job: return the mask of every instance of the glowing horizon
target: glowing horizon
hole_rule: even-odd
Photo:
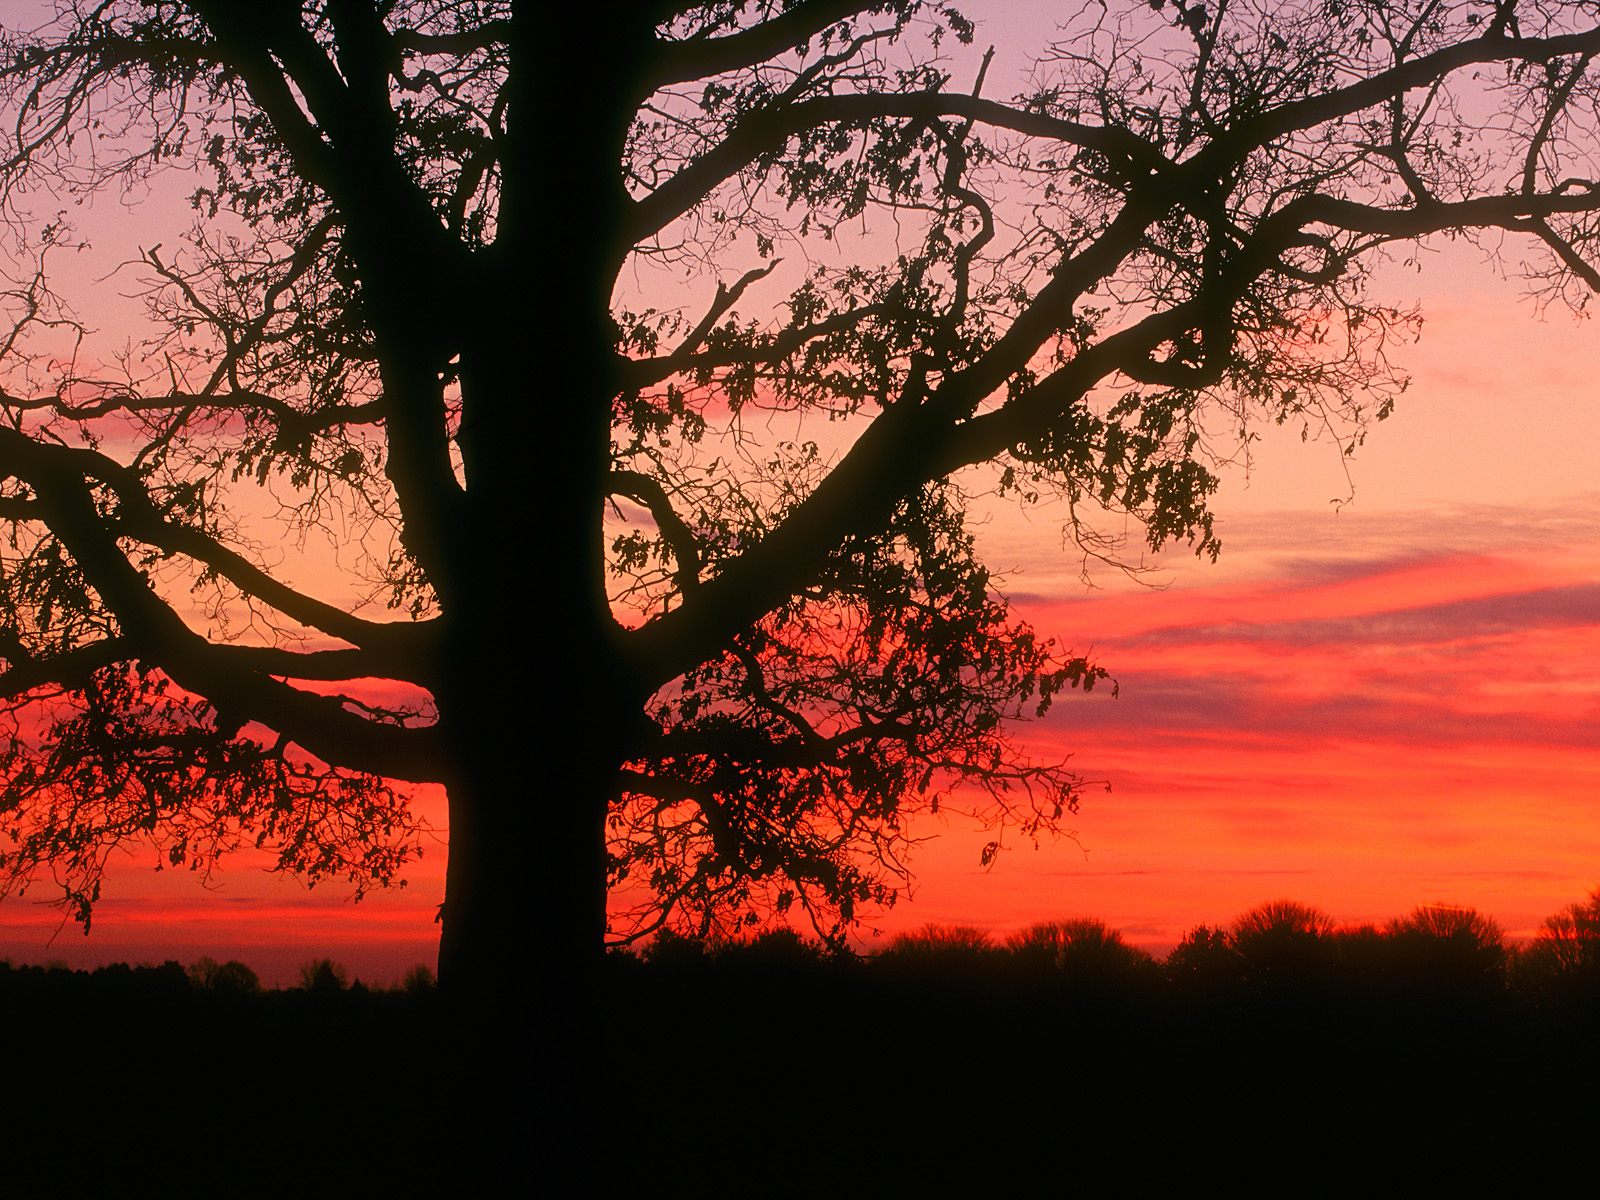
[[[1382,921],[1426,902],[1462,902],[1496,917],[1512,936],[1529,936],[1543,918],[1594,888],[1600,856],[1600,820],[1592,807],[1600,782],[1594,727],[1600,712],[1600,552],[1583,564],[1552,550],[1551,556],[1418,553],[1363,563],[1345,556],[1361,543],[1362,521],[1347,514],[1324,556],[1299,555],[1269,574],[1249,562],[1183,592],[1122,591],[1053,604],[1035,597],[1026,611],[1041,627],[1093,630],[1095,655],[1120,679],[1120,698],[1068,697],[1028,736],[1032,746],[1069,752],[1084,777],[1113,783],[1109,794],[1090,791],[1074,824],[1082,845],[1030,847],[1017,838],[991,871],[990,927],[1005,931],[1052,916],[1099,916],[1140,944],[1169,947],[1193,924],[1222,924],[1262,901],[1281,894],[1326,908],[1344,922]],[[978,879],[972,838],[924,853],[921,918],[974,924],[957,879]]]
[[[989,835],[954,818],[919,818],[912,836],[941,835],[914,854],[912,897],[863,922],[864,944],[930,922],[972,924],[1001,934],[1049,917],[1096,916],[1157,952],[1197,924],[1224,924],[1261,901],[1284,895],[1328,910],[1343,922],[1383,920],[1429,902],[1465,903],[1489,914],[1517,937],[1595,886],[1600,826],[1591,802],[1600,787],[1600,755],[1591,736],[1600,707],[1600,554],[1525,537],[1512,554],[1432,552],[1416,525],[1410,554],[1399,544],[1366,561],[1361,546],[1386,543],[1396,517],[1348,513],[1328,520],[1319,555],[1294,550],[1307,517],[1249,517],[1233,522],[1250,553],[1180,570],[1168,591],[1125,586],[1058,597],[1014,587],[1014,604],[1029,619],[1107,664],[1122,689],[1064,696],[1044,720],[1020,728],[1019,743],[1037,755],[1070,754],[1083,777],[1112,782],[1109,794],[1090,786],[1074,825],[1081,846],[1062,839],[1033,848],[1012,830],[994,867],[981,869],[977,850]],[[329,955],[371,981],[397,980],[410,964],[431,960],[444,857],[440,845],[409,873],[410,887],[349,904],[337,883],[311,890],[238,861],[203,887],[189,871],[151,871],[150,853],[137,850],[112,873],[89,940],[70,925],[49,945],[59,914],[14,900],[0,907],[0,957],[86,965],[123,958],[241,958],[273,982],[293,981],[298,963]],[[1527,531],[1582,514],[1583,504],[1530,509]],[[428,790],[418,807],[443,827],[442,797]]]

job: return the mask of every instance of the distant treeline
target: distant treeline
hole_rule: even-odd
[[[192,964],[113,965],[91,970],[0,962],[0,1026],[5,1030],[4,1069],[17,1098],[8,1111],[6,1195],[45,1195],[64,1177],[69,1195],[122,1196],[157,1190],[167,1196],[426,1195],[463,1173],[460,1162],[441,1155],[439,1097],[460,1087],[444,1048],[448,1043],[430,973],[415,972],[408,988],[367,988],[326,959],[306,964],[298,988],[264,989],[246,964],[202,959]]]
[[[186,966],[172,959],[156,965],[116,963],[92,969],[74,969],[62,964],[15,964],[0,958],[0,992],[37,989],[183,993],[244,996],[283,991],[323,995],[336,993],[425,995],[432,992],[436,983],[432,970],[422,963],[412,968],[397,987],[373,986],[351,978],[344,966],[327,957],[313,960],[301,966],[299,984],[289,989],[266,989],[253,968],[238,960],[220,961],[204,956]]]
[[[1383,924],[1341,925],[1319,908],[1286,899],[1262,904],[1224,926],[1196,926],[1162,961],[1134,945],[1099,919],[1044,921],[1000,940],[973,926],[931,924],[895,937],[880,952],[864,958],[839,954],[789,928],[770,929],[745,940],[704,941],[665,931],[627,957],[623,970],[665,975],[783,973],[810,968],[902,979],[941,980],[955,986],[1024,984],[1175,993],[1206,998],[1347,987],[1384,994],[1421,990],[1484,997],[1505,992],[1540,1004],[1568,997],[1600,997],[1600,891],[1546,919],[1535,938],[1510,946],[1497,922],[1468,906],[1428,904]]]
[[[1225,925],[1193,928],[1161,962],[1095,919],[1045,921],[1001,939],[965,926],[935,925],[898,936],[870,957],[837,954],[787,928],[715,944],[667,934],[611,961],[617,980],[608,999],[617,1129],[683,1128],[698,1119],[722,1133],[716,1152],[731,1178],[769,1178],[776,1161],[820,1195],[831,1178],[876,1178],[897,1195],[914,1189],[895,1173],[918,1163],[934,1195],[964,1170],[1008,1181],[1020,1162],[1059,1170],[1059,1189],[1103,1186],[1111,1163],[1121,1187],[1140,1177],[1219,1180],[1235,1195],[1335,1195],[1342,1179],[1363,1195],[1439,1195],[1464,1176],[1462,1194],[1482,1194],[1502,1168],[1519,1175],[1511,1194],[1545,1193],[1531,1182],[1546,1164],[1508,1147],[1589,1145],[1597,1111],[1588,1082],[1600,1072],[1600,893],[1549,918],[1535,937],[1511,947],[1494,921],[1467,907],[1432,904],[1385,923],[1343,927],[1317,908],[1286,900],[1261,905]],[[630,1165],[632,1184],[650,1185],[660,1160],[642,1152]],[[1551,1086],[1555,1076],[1583,1081],[1577,1101]],[[1007,1183],[984,1194],[1023,1194]]]

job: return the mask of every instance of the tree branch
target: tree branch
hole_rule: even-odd
[[[613,470],[610,475],[610,493],[631,496],[647,507],[672,551],[678,565],[674,578],[681,591],[687,594],[699,584],[700,558],[693,532],[675,511],[665,490],[656,479],[632,470]]]
[[[134,657],[157,665],[181,687],[282,733],[324,761],[410,780],[438,780],[440,770],[438,734],[430,729],[412,729],[367,721],[350,713],[338,699],[303,692],[275,679],[239,669],[239,663],[190,630],[127,559],[96,510],[88,482],[63,460],[36,457],[26,477],[49,516],[49,526],[72,556],[121,629],[121,637]],[[0,469],[13,474],[16,448],[11,431],[0,431]]]
[[[1022,110],[972,95],[949,93],[861,93],[816,98],[774,110],[763,109],[740,120],[721,141],[634,204],[629,235],[635,243],[654,235],[695,206],[711,190],[765,154],[777,151],[791,136],[831,123],[861,124],[880,119],[932,120],[942,117],[965,118],[984,125],[1095,150],[1129,163],[1136,175],[1148,175],[1173,164],[1153,146],[1127,129],[1089,125]]]
[[[97,451],[38,443],[14,430],[0,428],[0,473],[28,482],[37,492],[41,483],[63,495],[69,486],[88,497],[87,479],[97,479],[113,488],[119,503],[115,521],[123,533],[174,554],[181,554],[200,562],[251,595],[301,623],[392,661],[387,664],[402,678],[415,678],[428,659],[433,623],[372,622],[296,591],[198,529],[173,523],[160,513],[135,473]],[[55,526],[51,509],[41,494],[29,516]]]
[[[759,64],[805,43],[830,26],[874,6],[871,0],[806,0],[747,30],[718,37],[700,37],[672,42],[659,42],[659,64],[642,79],[645,93]]]

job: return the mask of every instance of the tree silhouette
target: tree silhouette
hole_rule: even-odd
[[[804,916],[830,938],[901,887],[907,815],[948,802],[1047,831],[1077,802],[1077,780],[1059,762],[1031,762],[1009,741],[1011,723],[1103,673],[1015,618],[974,550],[968,488],[1022,502],[1061,497],[1080,545],[1099,554],[1096,513],[1133,514],[1155,547],[1177,539],[1214,555],[1212,430],[1264,420],[1328,424],[1355,439],[1404,386],[1387,353],[1414,320],[1366,291],[1385,250],[1430,236],[1488,230],[1535,254],[1531,286],[1547,299],[1597,284],[1593,14],[1569,3],[1377,2],[1087,6],[1043,55],[1023,95],[995,99],[989,59],[942,60],[973,28],[952,7],[909,0],[639,2],[606,10],[505,1],[313,0],[302,5],[64,0],[43,30],[5,33],[0,199],[10,240],[0,424],[0,651],[8,738],[0,758],[4,869],[17,886],[48,874],[86,922],[112,846],[145,838],[170,862],[206,866],[239,845],[273,846],[284,869],[369,883],[396,879],[416,844],[403,784],[443,783],[451,822],[439,976],[447,988],[493,994],[514,970],[501,950],[536,920],[569,978],[599,968],[611,886],[615,938],[674,922],[707,931],[764,911]],[[94,343],[49,283],[81,238],[63,212],[97,191],[137,204],[175,184],[193,195],[189,233],[169,224],[128,268],[145,289],[149,334],[117,348]],[[322,585],[275,551],[332,530],[364,594]],[[555,60],[582,67],[578,93]]]
[[[330,959],[322,958],[302,965],[299,972],[302,990],[322,994],[342,992],[349,986],[347,975],[344,968]]]
[[[1439,989],[1492,992],[1504,987],[1507,958],[1501,927],[1491,918],[1470,907],[1450,904],[1429,904],[1418,907],[1406,917],[1389,922],[1386,930],[1393,944],[1394,958],[1402,972]]]
[[[915,930],[896,935],[882,953],[882,959],[888,962],[937,967],[941,969],[968,969],[994,957],[999,950],[987,932],[972,926],[929,923]]]
[[[1337,926],[1331,916],[1317,908],[1294,901],[1278,900],[1260,905],[1237,918],[1231,929],[1232,945],[1244,962],[1250,977],[1259,985],[1267,988],[1302,987],[1323,982],[1333,962],[1333,939]]]
[[[1158,974],[1149,954],[1127,943],[1120,932],[1095,919],[1077,919],[1036,923],[1009,937],[1006,945],[1016,963],[1028,972],[1060,972],[1072,979],[1090,984],[1111,984],[1131,981],[1140,976]]]
[[[1168,955],[1164,963],[1164,970],[1169,981],[1187,996],[1209,998],[1230,994],[1238,990],[1247,979],[1246,965],[1227,931],[1221,928],[1199,925],[1185,933],[1181,941]]]
[[[1524,990],[1545,999],[1577,996],[1588,998],[1600,993],[1600,888],[1585,900],[1569,905],[1543,922],[1539,931],[1519,952],[1515,965],[1516,974]]]
[[[188,977],[196,987],[209,991],[236,994],[252,994],[261,991],[260,979],[251,968],[242,962],[232,960],[220,963],[207,956],[194,961],[187,969]]]

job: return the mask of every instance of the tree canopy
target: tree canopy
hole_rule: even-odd
[[[1100,554],[1099,514],[1132,514],[1155,547],[1176,540],[1215,555],[1214,467],[1259,421],[1306,422],[1357,440],[1405,387],[1389,353],[1416,315],[1368,293],[1375,265],[1432,235],[1514,238],[1537,296],[1580,304],[1593,286],[1599,205],[1594,6],[1563,0],[1223,0],[1211,6],[1124,0],[1072,10],[1022,86],[998,90],[960,6],[905,0],[646,2],[606,12],[496,0],[328,0],[240,5],[213,0],[61,1],[40,29],[7,29],[0,51],[0,198],[10,259],[0,354],[0,689],[9,739],[0,761],[2,864],[16,885],[50,872],[86,920],[112,845],[146,838],[172,863],[208,863],[241,843],[274,847],[284,868],[369,882],[394,879],[415,843],[403,784],[443,782],[451,800],[442,979],[470,976],[527,913],[554,923],[574,957],[599,952],[607,887],[632,898],[609,916],[613,937],[803,910],[830,937],[902,885],[907,817],[952,798],[1044,832],[1076,804],[1079,783],[1063,763],[1028,759],[1012,727],[1104,670],[1016,618],[974,547],[969,493],[1063,501],[1079,545]],[[191,207],[126,270],[143,290],[148,329],[127,344],[95,342],[50,282],[77,242],[70,201],[100,191],[137,203],[181,179]],[[358,590],[304,578],[274,547],[332,531]]]

